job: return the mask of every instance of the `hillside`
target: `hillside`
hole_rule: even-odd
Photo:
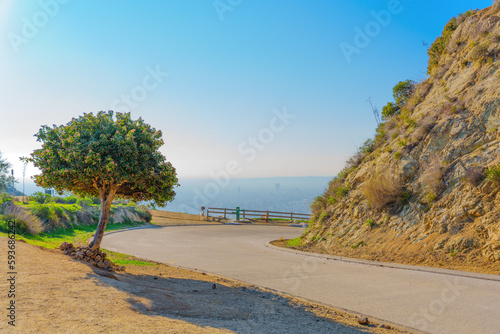
[[[367,141],[347,163],[345,169],[329,183],[328,189],[313,202],[313,222],[302,238],[299,248],[319,252],[379,260],[439,265],[470,270],[500,273],[498,262],[500,258],[500,76],[500,2],[491,7],[478,11],[470,11],[453,18],[445,27],[442,34],[429,49],[428,79],[420,83],[402,82],[394,89],[395,101],[384,107],[382,124],[378,127],[375,138]]]

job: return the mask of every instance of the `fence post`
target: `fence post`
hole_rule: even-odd
[[[207,208],[207,221],[209,221],[209,208]]]
[[[226,210],[228,209],[224,208],[224,219],[226,219]]]
[[[293,212],[291,212],[291,222],[293,222]]]
[[[267,211],[266,216],[266,223],[268,223],[269,217],[269,211]]]
[[[245,220],[245,211],[243,208],[243,220]]]

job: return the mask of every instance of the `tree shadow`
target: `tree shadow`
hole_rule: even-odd
[[[240,333],[369,333],[359,328],[340,324],[328,318],[315,315],[312,311],[312,307],[308,305],[297,304],[292,301],[277,294],[246,286],[236,287],[230,287],[220,284],[201,280],[176,278],[150,275],[136,275],[129,273],[111,273],[93,267],[94,274],[88,274],[88,278],[93,280],[97,285],[111,287],[126,293],[130,296],[126,301],[130,304],[130,308],[139,313],[149,316],[159,316],[184,321],[199,326],[229,330]]]

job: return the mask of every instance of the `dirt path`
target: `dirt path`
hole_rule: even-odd
[[[353,316],[299,300],[282,296],[247,285],[207,274],[174,268],[160,264],[152,266],[127,266],[126,272],[112,274],[71,259],[57,250],[47,250],[17,241],[16,248],[17,263],[16,288],[16,327],[9,326],[4,315],[0,324],[0,332],[5,333],[233,333],[363,333],[367,332],[386,333],[401,333],[397,331],[365,326],[361,330],[352,327],[358,324]],[[9,289],[5,278],[0,282],[2,310],[9,302],[5,292]],[[7,256],[7,238],[0,238],[2,253]],[[7,267],[3,265],[2,275],[6,277]],[[342,321],[342,325],[334,321]]]

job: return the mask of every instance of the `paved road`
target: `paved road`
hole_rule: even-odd
[[[254,225],[211,225],[205,226],[154,227],[108,233],[104,238],[102,247],[108,249],[174,265],[206,271],[230,278],[284,292],[335,307],[361,313],[366,315],[430,333],[496,333],[500,333],[500,276],[484,275],[480,278],[457,276],[440,273],[385,267],[340,261],[277,250],[265,246],[266,242],[281,238],[294,238],[304,231],[300,228]]]

